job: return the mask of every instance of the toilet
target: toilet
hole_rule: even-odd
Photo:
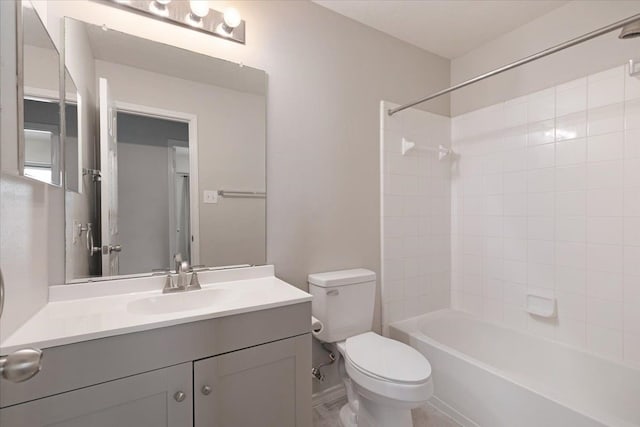
[[[308,275],[309,291],[313,295],[312,314],[322,323],[322,327],[312,333],[318,340],[335,346],[339,355],[339,368],[347,392],[348,402],[340,409],[340,422],[343,427],[412,427],[411,409],[424,405],[433,393],[431,367],[427,359],[415,349],[403,343],[382,336],[371,331],[372,327],[376,285],[376,273],[365,269],[353,269]]]

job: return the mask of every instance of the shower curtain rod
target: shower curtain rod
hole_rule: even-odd
[[[394,108],[388,110],[388,115],[391,116],[396,113],[441,96],[452,92],[477,82],[539,59],[587,41],[615,30],[635,21],[640,20],[640,13],[629,17],[565,42],[554,46],[509,64],[470,79],[410,103]]]

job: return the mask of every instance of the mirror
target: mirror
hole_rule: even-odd
[[[236,265],[257,265],[266,263],[266,182],[265,178],[266,124],[266,75],[263,71],[74,20],[65,17],[65,63],[78,95],[76,140],[71,130],[65,142],[65,158],[67,182],[66,211],[67,236],[66,255],[67,282],[108,279],[121,276],[159,274],[174,269],[176,255],[194,265],[217,267]]]
[[[61,185],[61,112],[59,70],[60,64],[59,54],[45,27],[29,0],[23,0],[21,4],[22,32],[22,61],[19,67],[19,73],[23,79],[21,127],[23,131],[19,143],[19,166],[22,175],[57,186]]]

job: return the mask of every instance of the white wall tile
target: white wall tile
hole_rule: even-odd
[[[587,115],[586,111],[581,111],[581,112],[569,114],[556,119],[555,130],[556,141],[569,140],[585,137],[587,132]]]
[[[523,171],[519,172],[512,172],[504,173],[503,178],[503,194],[524,193],[527,191],[527,177],[526,172]]]
[[[545,193],[529,193],[527,199],[527,214],[530,216],[546,216],[550,217],[554,216],[555,212],[555,193],[551,192],[547,192]]]
[[[623,274],[600,271],[587,271],[587,294],[593,297],[615,301],[623,301]]]
[[[587,191],[587,212],[589,216],[621,216],[623,209],[623,191],[616,189],[593,189]]]
[[[530,94],[528,98],[528,119],[529,123],[548,119],[552,119],[555,115],[555,88],[552,88]]]
[[[587,322],[588,324],[616,330],[622,330],[623,319],[622,312],[622,302],[619,302],[592,297],[587,296]]]
[[[528,145],[537,145],[549,143],[554,141],[556,137],[555,128],[555,123],[553,119],[549,120],[545,120],[540,122],[532,123],[528,124]],[[569,138],[562,138],[565,139],[571,139]],[[578,136],[576,135],[574,138]]]
[[[640,187],[640,158],[633,159],[624,159],[624,183],[625,187]]]
[[[626,103],[624,111],[624,129],[636,129],[640,128],[640,99],[635,99]]]
[[[621,66],[485,109],[452,120],[453,135],[464,134],[466,139],[456,141],[460,156],[459,168],[454,170],[450,209],[456,214],[451,224],[456,241],[451,246],[453,266],[465,273],[451,279],[456,289],[452,294],[452,305],[480,314],[486,319],[580,347],[602,356],[640,365],[640,335],[640,157],[640,79],[629,79]],[[526,291],[548,292],[557,297],[558,320],[549,322],[536,320],[523,311]],[[473,256],[464,261],[463,254]]]
[[[588,115],[587,132],[589,136],[599,135],[609,133],[623,131],[625,127],[625,105],[622,103],[592,109],[588,111]],[[633,128],[634,124],[629,127]]]
[[[627,217],[623,219],[624,223],[624,244],[632,246],[640,246],[640,217]]]
[[[587,142],[587,160],[591,162],[597,161],[614,160],[622,158],[624,151],[624,132],[616,132],[607,134],[592,136],[588,137]]]
[[[617,67],[617,68],[592,75],[588,77],[588,108],[595,108],[607,105],[624,102],[624,67]]]
[[[587,261],[588,269],[594,271],[617,273],[623,273],[623,245],[588,244],[587,245]]]
[[[578,164],[570,166],[564,166],[556,168],[555,173],[555,190],[562,192],[563,191],[581,190],[586,189],[587,179],[587,170],[585,164]]]
[[[528,239],[547,240],[552,241],[555,237],[555,219],[552,217],[528,217]]]
[[[558,86],[556,89],[556,115],[559,117],[569,114],[586,110],[587,106],[587,78],[582,78]]]
[[[601,327],[594,325],[587,325],[587,345],[588,349],[599,355],[610,358],[617,359],[621,359],[623,356],[623,336],[621,331]]]
[[[640,157],[640,129],[634,129],[625,131],[624,136],[624,157],[627,159]]]
[[[531,193],[532,192],[549,192],[554,190],[555,186],[555,168],[545,168],[543,169],[531,170],[527,172],[527,191]]]
[[[556,268],[556,285],[558,289],[564,291],[582,295],[586,293],[586,271],[581,268],[568,267],[557,265]]]
[[[556,236],[558,241],[569,242],[585,242],[587,230],[586,223],[586,217],[582,216],[558,216],[556,219]]]
[[[622,244],[623,232],[623,221],[622,217],[589,217],[587,220],[587,242],[591,243],[619,245]]]
[[[622,187],[623,181],[623,160],[616,160],[614,161],[609,161],[589,163],[587,167],[587,188],[591,189],[606,188],[618,188]]]
[[[560,141],[556,144],[556,164],[559,166],[580,164],[586,160],[587,152],[586,138],[577,138],[579,139]]]
[[[555,165],[555,144],[545,144],[543,145],[536,146],[527,148],[527,169],[533,169],[540,168],[551,167]]]

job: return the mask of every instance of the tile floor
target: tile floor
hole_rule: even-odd
[[[413,417],[414,427],[460,427],[460,425],[428,403],[427,404],[414,410],[412,414]],[[344,397],[322,405],[314,406],[313,411],[313,427],[339,427],[339,410],[346,402],[346,398]]]

